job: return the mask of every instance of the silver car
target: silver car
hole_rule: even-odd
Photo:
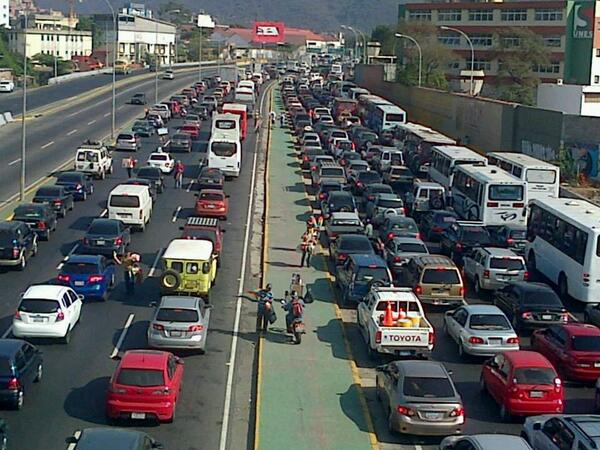
[[[440,444],[440,450],[515,450],[531,450],[531,446],[521,437],[512,435],[500,434],[480,434],[469,436],[451,436],[444,438]]]
[[[487,247],[474,248],[469,254],[463,256],[463,263],[465,276],[472,281],[475,292],[478,293],[482,290],[494,290],[503,288],[508,282],[522,281],[526,281],[528,277],[525,261],[523,257],[518,255],[511,250],[503,248]]]
[[[136,152],[141,149],[141,141],[138,135],[134,133],[120,133],[117,137],[115,145],[115,149],[117,150],[132,151]]]
[[[206,304],[202,298],[185,296],[163,296],[149,325],[147,333],[148,345],[153,348],[168,348],[195,349],[204,354],[206,343],[206,339],[209,325],[211,305]]]
[[[376,396],[381,401],[385,411],[389,411],[388,422],[389,431],[405,434],[432,436],[444,436],[461,434],[465,419],[463,403],[448,372],[442,363],[432,361],[413,360],[409,361],[396,361],[377,368],[376,385]]]
[[[444,319],[444,329],[454,340],[458,346],[458,352],[461,357],[466,354],[477,356],[493,356],[498,353],[506,351],[519,350],[519,340],[517,335],[504,313],[498,307],[491,305],[478,304],[461,306],[455,310],[446,312]]]

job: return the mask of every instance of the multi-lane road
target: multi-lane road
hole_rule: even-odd
[[[127,296],[120,279],[108,302],[85,302],[81,322],[75,329],[71,343],[66,345],[49,342],[39,342],[44,354],[44,380],[26,393],[24,409],[20,411],[0,410],[0,416],[8,421],[10,448],[16,450],[65,449],[65,439],[77,429],[106,424],[104,403],[107,382],[117,363],[109,357],[113,353],[146,346],[146,328],[153,311],[149,304],[159,299],[158,278],[161,272],[160,255],[171,239],[177,237],[186,217],[192,213],[195,199],[192,180],[198,175],[200,152],[204,152],[210,126],[205,124],[192,153],[177,155],[186,166],[184,189],[176,190],[170,177],[166,179],[168,188],[158,198],[150,223],[145,232],[133,234],[131,249],[141,254],[146,278],[133,297]],[[185,365],[184,385],[173,424],[158,426],[139,424],[168,448],[189,450],[198,449],[244,448],[252,433],[249,424],[254,343],[252,308],[242,303],[238,312],[238,290],[256,288],[256,280],[241,258],[248,247],[252,224],[247,219],[252,190],[251,184],[256,146],[255,136],[250,134],[244,145],[243,169],[240,177],[226,184],[226,192],[231,195],[229,219],[223,225],[226,231],[222,263],[212,297],[214,304],[205,355],[184,355]],[[31,284],[48,282],[56,276],[58,263],[75,250],[91,220],[103,214],[109,190],[128,177],[119,162],[128,154],[114,152],[115,174],[103,181],[95,181],[95,193],[85,202],[78,202],[73,211],[60,221],[58,229],[50,241],[40,243],[39,252],[24,272],[3,271],[0,276],[3,293],[0,302],[0,335],[10,335],[10,323],[21,293]],[[74,156],[75,149],[84,139],[100,139],[110,132],[110,94],[102,94],[76,106],[67,105],[41,118],[28,121],[27,168],[29,185]],[[18,187],[19,127],[11,125],[0,129],[0,194],[3,199],[9,198]],[[123,125],[141,115],[144,107],[125,104],[133,92],[145,92],[149,99],[154,97],[154,81],[145,79],[119,91],[117,99],[117,124]],[[166,97],[197,81],[197,73],[178,73],[175,81],[160,81],[160,97]],[[158,144],[154,139],[144,139],[143,148],[135,157],[142,163]],[[237,347],[236,359],[230,358],[233,338]],[[234,336],[233,329],[238,321],[239,333]],[[173,121],[168,127],[174,128],[178,121]],[[235,360],[235,370],[230,369]]]

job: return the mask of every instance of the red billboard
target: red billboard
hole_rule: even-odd
[[[263,43],[279,43],[284,42],[285,37],[284,35],[285,31],[284,22],[255,22],[254,25],[253,41]]]

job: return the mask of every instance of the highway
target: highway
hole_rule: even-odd
[[[148,321],[153,311],[149,304],[159,300],[158,278],[161,272],[160,255],[171,239],[180,235],[179,228],[193,211],[194,189],[190,183],[198,174],[199,153],[205,150],[209,124],[204,124],[199,142],[192,153],[178,156],[186,166],[184,189],[175,190],[171,176],[166,178],[167,189],[158,198],[151,221],[145,232],[133,234],[131,249],[141,254],[146,278],[133,297],[126,296],[120,273],[118,285],[107,302],[85,302],[81,323],[75,328],[70,345],[37,341],[44,353],[44,379],[25,394],[25,405],[22,411],[1,410],[0,415],[8,421],[10,448],[16,450],[65,449],[65,439],[77,429],[106,424],[104,403],[107,382],[117,364],[109,357],[112,352],[145,347]],[[243,304],[236,318],[237,293],[240,288],[256,288],[256,281],[249,269],[240,280],[241,268],[246,266],[240,257],[248,247],[251,230],[246,231],[255,147],[255,137],[251,132],[244,145],[243,169],[240,177],[226,183],[226,191],[230,196],[230,215],[224,226],[226,233],[222,263],[212,297],[214,301],[206,355],[183,355],[185,362],[184,387],[178,404],[174,423],[167,425],[140,424],[137,428],[144,429],[170,449],[187,449],[244,448],[251,432],[248,428],[253,362],[253,307]],[[78,202],[73,211],[60,221],[58,229],[49,242],[40,243],[39,252],[24,272],[3,271],[0,276],[4,294],[0,303],[0,334],[9,335],[11,319],[21,294],[30,284],[47,282],[56,276],[58,264],[75,249],[91,219],[102,215],[109,191],[127,176],[119,161],[129,154],[114,152],[115,173],[104,181],[95,181],[95,193],[85,202]],[[28,122],[28,182],[33,182],[73,156],[77,145],[84,139],[105,137],[110,130],[109,95],[102,95],[85,106],[71,108]],[[9,164],[18,156],[18,127],[9,126],[0,131],[2,162],[0,192],[5,199],[15,192],[19,164]],[[118,94],[118,124],[123,125],[141,114],[144,107],[125,105],[132,92],[143,91],[152,99],[154,81],[140,82]],[[198,79],[196,73],[178,76],[175,81],[161,81],[161,96],[169,96]],[[229,380],[234,322],[239,321],[236,368]],[[144,139],[143,148],[135,157],[142,163],[157,145],[157,140]],[[228,409],[224,410],[226,391],[231,400]],[[223,433],[222,426],[225,417],[229,420],[229,426]],[[55,141],[51,146],[41,148],[50,141]],[[123,335],[121,347],[115,347]],[[176,120],[169,127],[178,125]]]

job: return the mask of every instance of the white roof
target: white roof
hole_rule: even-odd
[[[354,212],[334,212],[331,214],[331,218],[335,220],[335,219],[340,220],[355,220],[360,221],[358,214]]]
[[[476,180],[486,183],[515,184],[525,186],[525,182],[496,166],[461,165],[459,165],[455,170],[462,171]]]
[[[164,259],[201,260],[209,260],[213,252],[213,245],[211,241],[199,239],[190,240],[186,239],[173,239],[169,244],[162,257]]]
[[[453,159],[457,159],[463,161],[481,161],[487,165],[487,160],[485,156],[481,155],[473,150],[463,146],[449,145],[438,145],[432,147],[432,151],[440,153],[449,157]]]
[[[247,109],[247,105],[243,104],[231,103],[225,103],[223,106],[223,110],[238,111],[246,111]]]
[[[578,224],[585,228],[595,230],[597,233],[600,232],[600,207],[597,206],[587,201],[577,199],[559,198],[549,196],[547,197],[534,199],[530,201],[530,205],[538,205],[544,209],[547,210],[571,223]]]
[[[144,191],[148,191],[148,186],[140,185],[132,185],[122,184],[117,186],[111,191],[109,195],[129,195],[134,196],[143,194]]]
[[[419,302],[417,297],[410,288],[394,287],[374,287],[373,290],[376,291],[380,301],[414,301]]]
[[[529,168],[541,168],[558,169],[558,167],[550,163],[546,162],[525,154],[520,153],[504,152],[491,152],[493,153],[488,153],[487,157],[495,157],[507,161],[511,163],[515,163]]]
[[[66,286],[58,285],[35,285],[29,287],[23,295],[23,298],[51,299],[59,299],[62,294],[67,288]]]

